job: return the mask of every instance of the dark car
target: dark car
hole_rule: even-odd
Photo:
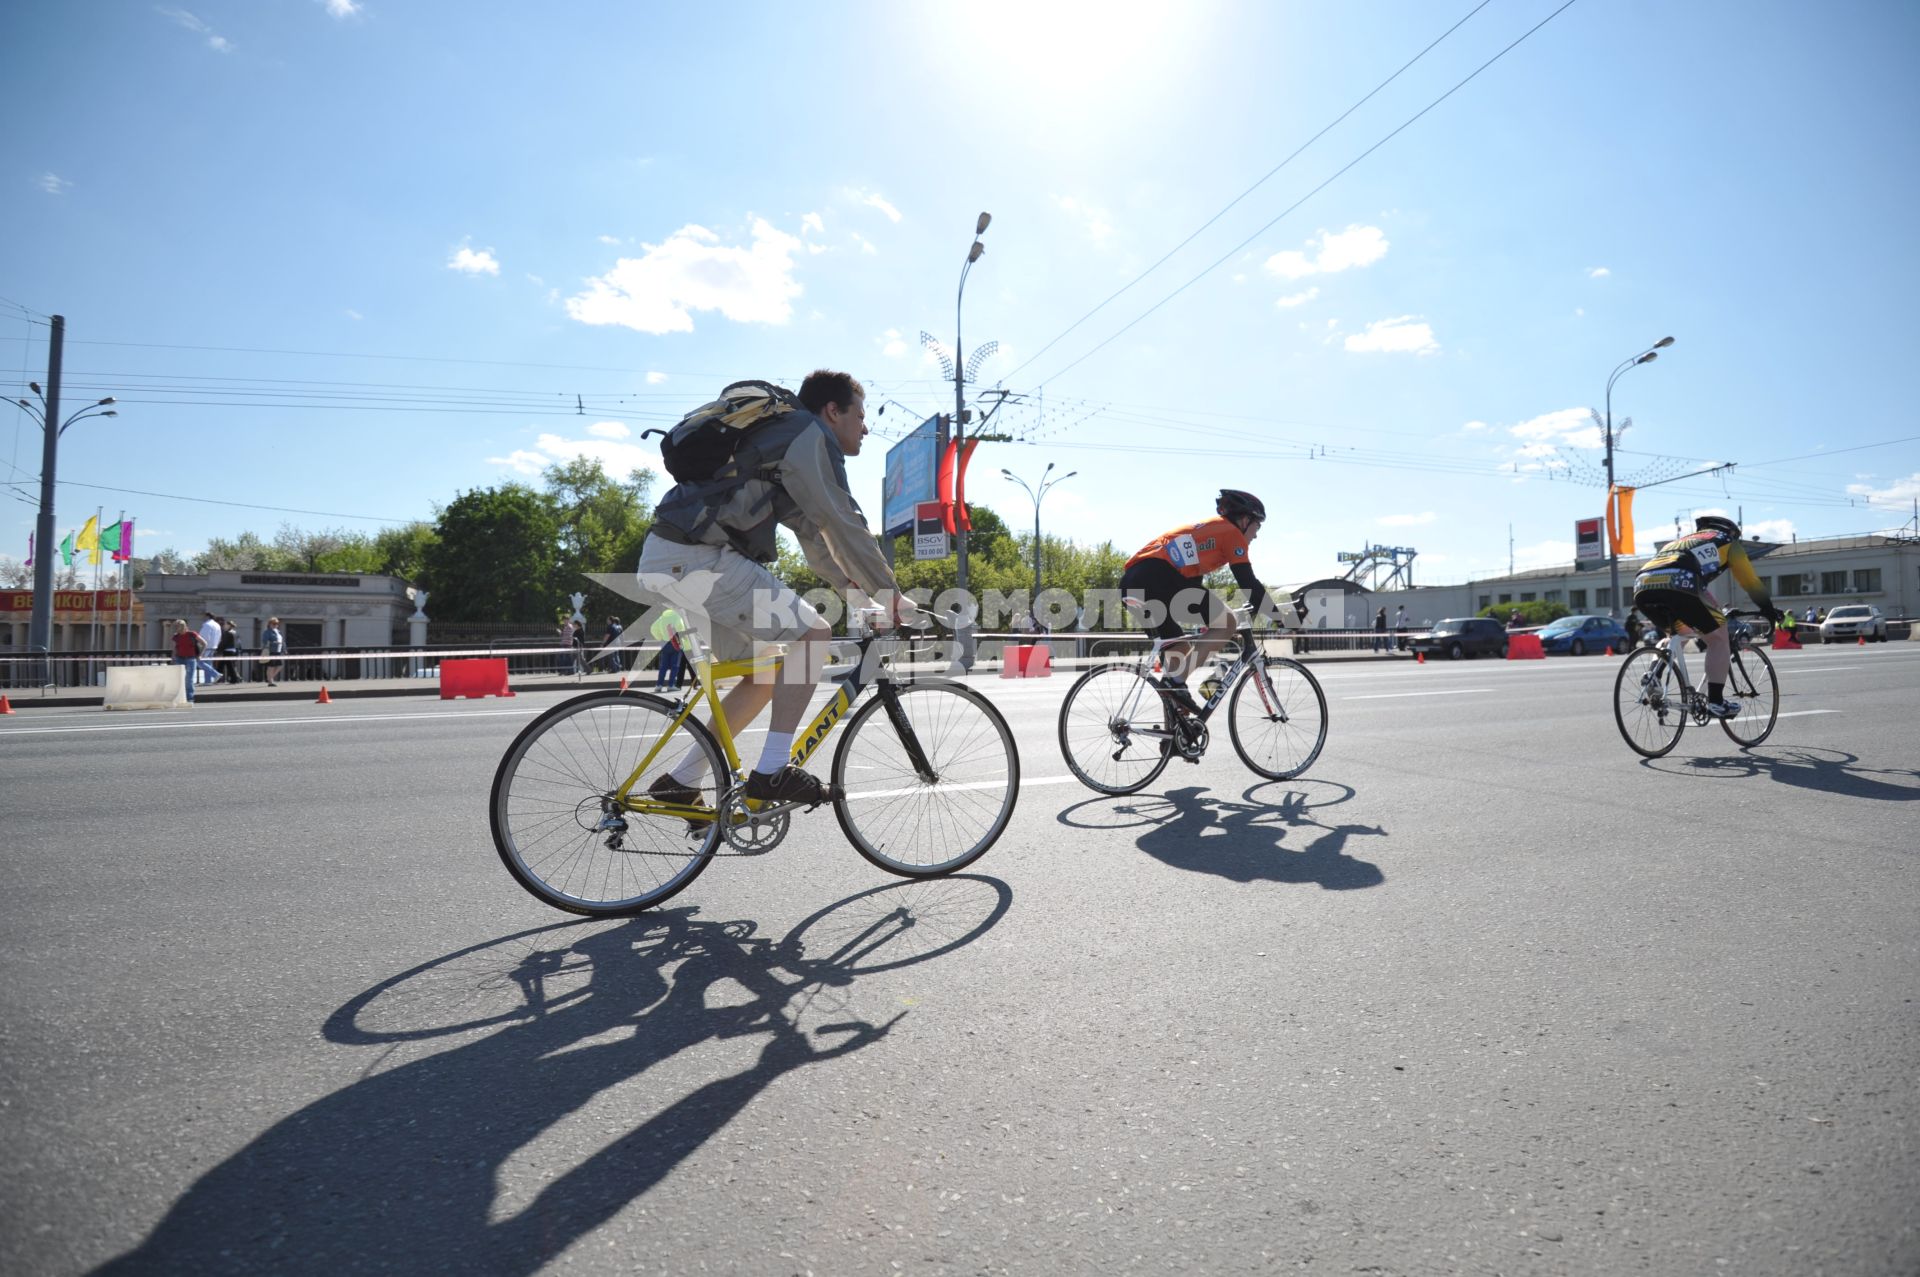
[[[1505,659],[1508,647],[1506,630],[1499,621],[1489,618],[1447,618],[1435,624],[1429,632],[1409,636],[1408,648],[1417,653],[1443,654],[1454,660],[1477,655],[1494,655]]]
[[[1607,651],[1623,654],[1631,644],[1626,631],[1621,623],[1608,617],[1592,615],[1575,615],[1556,619],[1537,632],[1545,653],[1566,653],[1576,656]]]

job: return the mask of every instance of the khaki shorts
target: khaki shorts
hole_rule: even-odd
[[[642,591],[681,612],[715,661],[739,661],[769,654],[775,644],[797,641],[817,626],[825,625],[815,609],[762,565],[726,546],[683,545],[654,534],[645,540],[635,576]]]

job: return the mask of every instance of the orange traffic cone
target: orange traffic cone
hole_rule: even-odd
[[[1419,664],[1425,664],[1425,652],[1423,650],[1416,653],[1416,662]]]
[[[316,704],[331,704],[332,700],[324,683],[320,689]]]
[[[0,715],[12,715],[16,713],[5,694],[0,694]]]
[[[1866,639],[1864,635],[1858,637],[1857,642],[1859,646],[1866,646]]]
[[[628,690],[628,678],[623,674],[620,681],[618,690],[623,692]]]
[[[1607,657],[1611,657],[1615,655],[1614,650],[1609,643],[1605,649],[1605,654]]]

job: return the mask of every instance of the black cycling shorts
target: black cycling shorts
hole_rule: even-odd
[[[1685,624],[1701,635],[1713,633],[1723,625],[1725,618],[1711,598],[1700,591],[1657,587],[1636,590],[1632,606],[1642,613],[1663,633],[1672,634],[1676,623]]]
[[[1155,558],[1142,560],[1126,568],[1120,582],[1121,590],[1149,638],[1175,640],[1184,637],[1187,629],[1193,627],[1224,624],[1228,615],[1227,606],[1197,579],[1186,576],[1164,560]]]

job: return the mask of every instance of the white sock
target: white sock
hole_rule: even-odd
[[[669,775],[676,781],[682,784],[697,787],[708,771],[708,763],[705,751],[696,745],[689,748],[685,754],[669,769]]]
[[[794,734],[790,731],[785,733],[769,730],[760,760],[754,770],[764,774],[776,773],[790,762],[791,750]]]

